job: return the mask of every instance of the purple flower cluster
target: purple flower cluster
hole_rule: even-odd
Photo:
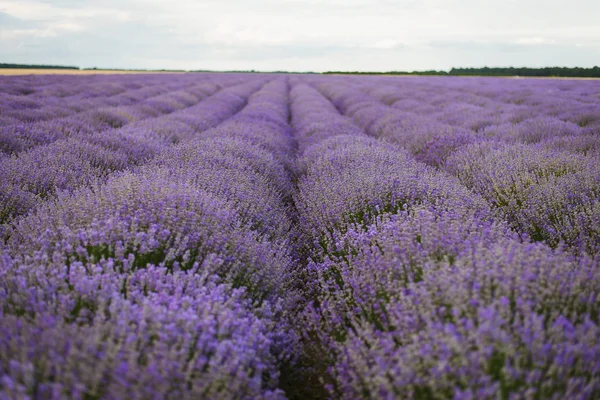
[[[460,178],[463,183],[484,196],[493,205],[499,209],[503,217],[510,221],[517,231],[524,233],[534,240],[545,242],[553,247],[564,244],[577,253],[600,254],[600,165],[596,159],[583,157],[564,151],[523,144],[508,144],[485,141],[462,148],[447,159],[446,168]]]
[[[538,119],[516,123],[515,135],[491,141],[471,126],[473,120],[447,120],[450,114],[426,117],[427,107],[418,112],[397,110],[373,99],[369,93],[379,93],[384,103],[394,103],[390,91],[346,78],[314,79],[310,81],[336,108],[319,106],[322,131],[310,128],[310,107],[304,107],[300,90],[292,107],[297,130],[321,138],[304,150],[296,199],[301,225],[314,242],[307,275],[316,300],[304,311],[304,352],[333,398],[592,398],[600,394],[599,295],[600,272],[598,262],[584,254],[598,254],[598,174],[593,161],[580,155],[531,144],[545,139],[524,141],[522,136],[555,137],[580,134],[578,127],[568,122]],[[445,172],[430,168],[412,158],[429,151],[429,139],[458,138],[437,163]],[[345,119],[337,111],[350,118],[368,134],[383,139],[378,141],[363,134],[328,135],[327,123]],[[564,243],[581,256],[577,257],[530,240],[541,240],[553,246]],[[312,103],[324,102],[313,90],[301,89]],[[536,232],[546,231],[548,237],[525,236],[536,223]],[[499,193],[505,201],[501,205],[494,199]],[[444,173],[454,173],[459,181]]]
[[[188,93],[180,91],[163,96],[164,100],[157,99],[153,106],[147,104],[142,108],[147,111],[151,109],[162,116],[144,118],[117,129],[82,132],[65,139],[60,139],[49,144],[37,146],[29,150],[0,160],[0,174],[7,177],[0,186],[0,197],[3,201],[0,207],[0,224],[28,211],[38,203],[53,195],[58,191],[70,191],[78,187],[88,185],[98,180],[102,180],[114,172],[138,165],[161,151],[164,147],[189,137],[218,124],[232,115],[244,105],[247,97],[258,86],[251,82],[227,88],[213,95],[219,86],[214,84],[192,87]],[[164,105],[170,100],[169,106],[178,106],[173,109]],[[178,98],[182,98],[180,104],[172,101]]]
[[[314,284],[322,288],[318,304],[309,313],[310,333],[318,338],[315,345],[327,358],[331,394],[345,398],[495,398],[499,397],[591,398],[600,393],[598,362],[600,355],[597,296],[600,279],[597,266],[588,261],[576,263],[569,257],[538,244],[521,243],[500,224],[491,223],[463,213],[442,211],[431,207],[421,207],[380,220],[366,231],[350,229],[340,237],[338,246],[344,251],[311,266],[316,276]]]
[[[593,81],[463,78],[244,75],[238,74],[95,76],[33,76],[0,78],[0,398],[57,399],[173,398],[244,399],[320,398],[367,399],[422,398],[443,399],[590,399],[600,397],[600,85]]]
[[[561,82],[541,85],[539,81],[526,81],[527,91],[522,88],[506,97],[477,88],[476,93],[465,93],[469,85],[454,88],[455,81],[424,82],[419,78],[413,83],[404,81],[402,87],[380,87],[381,83],[371,84],[356,82],[315,81],[316,87],[329,98],[343,114],[350,117],[370,135],[396,143],[410,152],[416,159],[440,168],[460,178],[463,184],[485,197],[493,207],[497,208],[499,217],[508,220],[518,232],[536,241],[542,241],[553,247],[564,246],[576,254],[596,255],[600,249],[600,232],[597,227],[600,221],[599,182],[597,151],[600,141],[592,126],[600,114],[589,111],[593,96],[583,99],[578,86]],[[409,110],[401,110],[395,106],[404,93],[426,100],[437,108],[413,107]],[[541,88],[545,92],[573,90],[567,106],[564,99],[548,99],[540,95]],[[586,111],[587,125],[582,128],[580,109],[574,106],[578,104]],[[432,96],[428,86],[433,86],[445,95],[443,99]],[[473,118],[478,118],[480,122],[473,124]]]
[[[33,212],[12,222],[7,230],[1,263],[0,310],[0,388],[8,397],[31,396],[35,398],[281,398],[277,366],[291,358],[296,341],[288,325],[298,297],[292,256],[287,247],[291,226],[287,212],[292,180],[280,157],[293,158],[293,154],[277,154],[257,144],[265,132],[292,142],[288,119],[286,80],[252,79],[224,90],[193,107],[165,116],[176,125],[172,133],[178,135],[177,122],[192,127],[173,148],[172,135],[162,135],[168,124],[160,125],[159,133],[143,127],[137,137],[162,141],[163,146],[154,161],[122,173],[111,173],[105,181],[97,181],[70,192],[60,191],[56,198],[44,202]],[[239,139],[231,134],[235,125],[245,125],[248,129]],[[227,122],[202,134],[205,130],[228,118]],[[254,134],[256,141],[246,141],[249,134]]]
[[[59,92],[65,97],[49,96],[39,96],[37,107],[29,104],[36,113],[40,114],[39,118],[19,118],[9,117],[11,110],[21,110],[24,106],[22,96],[2,96],[1,113],[7,120],[0,128],[0,152],[16,153],[40,144],[46,144],[58,139],[75,135],[81,132],[95,132],[99,130],[120,127],[132,121],[148,116],[156,116],[171,108],[181,107],[183,103],[193,104],[197,95],[203,96],[204,91],[215,91],[214,83],[209,81],[203,84],[193,81],[174,82],[166,85],[159,80],[154,82],[139,78],[140,82],[132,88],[130,82],[111,88],[110,92],[103,95],[102,92],[107,92],[105,85],[99,87],[98,93],[84,91],[79,95],[67,96],[67,93]],[[62,110],[58,115],[53,110]],[[26,100],[32,101],[29,94]]]

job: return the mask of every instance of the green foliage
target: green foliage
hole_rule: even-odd
[[[0,69],[61,69],[78,70],[81,68],[74,66],[67,66],[45,65],[40,65],[22,64],[0,63]]]
[[[542,77],[593,77],[600,78],[600,67],[596,66],[592,68],[586,68],[576,67],[572,68],[566,67],[548,67],[538,68],[516,67],[494,67],[472,68],[452,68],[449,72],[433,70],[419,71],[390,71],[384,72],[362,71],[327,71],[322,74],[372,75],[424,75],[429,76],[433,75],[442,76],[519,76]]]

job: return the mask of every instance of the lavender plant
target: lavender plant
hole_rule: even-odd
[[[253,399],[308,398],[381,399],[396,398],[511,399],[521,398],[588,399],[600,397],[600,308],[598,140],[600,85],[595,81],[469,79],[240,74],[94,76],[44,76],[0,77],[0,398],[60,399],[168,398]]]
[[[460,178],[462,182],[487,198],[492,204],[500,209],[503,216],[509,220],[518,231],[528,234],[532,239],[544,241],[554,247],[562,243],[579,253],[597,254],[600,249],[600,239],[597,222],[599,219],[600,173],[594,160],[569,153],[553,150],[547,150],[539,146],[523,145],[509,145],[492,142],[484,142],[463,148],[447,160],[446,168]]]

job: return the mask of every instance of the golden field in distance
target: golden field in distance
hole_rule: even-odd
[[[48,69],[6,68],[0,68],[0,75],[77,75],[111,74],[129,74],[152,73],[181,73],[183,72],[161,71],[153,71],[131,70],[87,70],[65,69]]]

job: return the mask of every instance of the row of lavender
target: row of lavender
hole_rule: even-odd
[[[43,84],[33,77],[15,81],[11,96],[30,96],[41,104],[51,96],[98,98],[98,109],[21,124],[28,128],[6,136],[27,139],[27,145],[1,156],[0,218],[4,222],[0,247],[0,397],[17,398],[384,398],[591,398],[600,395],[600,326],[597,213],[598,201],[594,145],[565,152],[550,148],[551,139],[598,135],[594,107],[599,91],[571,83],[518,81],[499,87],[493,80],[373,79],[223,75],[202,77],[173,79],[129,89],[148,94],[108,112],[100,98],[110,80],[69,88],[65,77]],[[90,121],[101,113],[113,122],[125,114],[123,123],[63,130],[57,136],[35,129],[72,118]],[[550,220],[554,228],[532,232],[526,223],[534,218]],[[556,192],[571,180],[580,185],[561,198]],[[542,90],[556,90],[562,95],[549,102]],[[114,95],[129,93],[119,82]],[[531,207],[534,192],[540,200]]]
[[[525,89],[521,88],[519,105],[495,100],[481,100],[472,95],[466,100],[440,104],[440,100],[407,111],[394,106],[404,104],[402,99],[410,96],[421,97],[414,89],[404,91],[400,88],[381,87],[379,83],[366,85],[363,81],[356,85],[334,82],[318,83],[320,90],[327,94],[341,111],[352,118],[371,135],[397,143],[408,150],[419,160],[442,169],[458,177],[463,184],[483,196],[497,211],[499,217],[508,220],[517,232],[536,241],[542,241],[553,247],[564,246],[574,253],[594,255],[600,252],[600,162],[600,101],[597,96],[600,88],[597,84],[584,89],[586,103],[564,96],[574,104],[564,105],[565,99],[549,99],[539,105],[541,95],[553,88],[553,81],[543,85],[536,81],[531,86],[542,90],[534,91],[530,98],[523,95]],[[439,96],[445,96],[451,100],[465,98],[441,83],[437,87]],[[573,122],[561,119],[569,117],[585,126],[581,127]],[[579,90],[572,97],[580,96],[581,86],[570,84]],[[471,105],[479,99],[485,106]],[[553,101],[563,106],[560,113]],[[378,100],[393,104],[390,108]],[[522,105],[533,102],[536,106]]]
[[[242,82],[240,78],[230,77],[219,82],[205,82],[150,98],[135,105],[116,107],[114,114],[120,117],[133,109],[140,117],[116,129],[109,126],[89,125],[88,128],[66,134],[62,137],[54,137],[50,143],[40,144],[27,150],[0,158],[0,174],[5,177],[0,185],[0,224],[5,224],[17,216],[24,214],[60,191],[70,190],[104,179],[114,172],[142,164],[155,155],[163,147],[177,142],[217,124],[230,115],[231,107],[241,107],[226,96],[220,100],[220,93],[210,97],[222,88]],[[32,135],[37,139],[49,131],[39,134],[28,124],[29,132],[18,135],[12,132],[11,137],[21,138]]]
[[[15,154],[42,144],[47,144],[59,139],[123,126],[131,122],[158,115],[173,107],[173,103],[193,101],[193,93],[186,90],[203,82],[210,84],[214,81],[208,76],[202,76],[201,79],[175,79],[173,82],[155,79],[156,82],[147,78],[138,82],[123,82],[117,86],[115,81],[107,90],[114,95],[83,97],[88,95],[65,97],[46,96],[39,99],[41,107],[32,109],[40,115],[36,118],[25,115],[10,117],[11,113],[20,112],[28,113],[31,109],[23,109],[23,102],[32,101],[29,96],[12,96],[4,92],[0,97],[4,101],[0,108],[2,117],[0,133],[0,154]],[[106,92],[106,82],[97,88],[99,93]],[[225,83],[229,80],[221,78],[220,82]]]
[[[15,79],[0,80],[0,113],[3,123],[9,123],[47,121],[56,118],[68,116],[78,112],[87,111],[100,107],[121,106],[134,103],[142,98],[159,94],[166,91],[182,87],[186,84],[197,83],[197,80],[183,75],[172,77],[168,83],[159,75],[135,75],[133,76],[95,76],[79,77],[39,76],[32,82],[30,78],[25,82]]]
[[[293,119],[302,152],[296,204],[302,231],[312,239],[312,258],[308,266],[309,283],[314,301],[304,314],[304,357],[312,362],[332,398],[590,398],[600,395],[600,306],[600,272],[597,259],[597,231],[583,230],[584,246],[578,247],[576,242],[567,242],[578,256],[529,240],[511,218],[505,223],[506,209],[489,199],[489,192],[502,191],[494,181],[484,188],[473,185],[459,172],[457,178],[414,159],[410,146],[424,135],[423,142],[441,136],[436,118],[415,116],[383,105],[342,79],[311,79],[293,89]],[[451,156],[459,160],[472,156],[460,168],[449,162],[436,164],[451,172],[468,170],[475,174],[514,174],[507,181],[521,180],[532,186],[541,184],[511,154],[493,166],[486,160],[474,165],[473,157],[486,158],[498,148],[490,144],[483,152],[464,147]],[[531,169],[540,168],[538,180],[553,174],[543,167],[567,159],[580,168],[562,169],[579,181],[594,168],[594,163],[584,157],[555,151],[530,161]],[[577,229],[600,226],[586,219],[585,207],[598,206],[598,193],[583,192],[590,197],[582,208],[572,207],[582,200],[572,193],[573,203],[561,204],[565,196],[546,200],[558,203],[573,220],[580,221]],[[444,135],[477,134],[460,127],[445,125]],[[393,138],[393,142],[377,140],[373,137]],[[502,150],[507,145],[492,141]]]
[[[291,170],[295,146],[288,123],[287,84],[284,79],[258,78],[224,90],[168,121],[182,137],[179,144],[161,147],[152,161],[70,193],[63,193],[10,225],[1,260],[0,386],[5,396],[43,398],[276,398],[284,397],[278,386],[279,366],[291,363],[298,342],[289,327],[300,299],[295,262]],[[145,140],[147,133],[139,131],[135,139]],[[202,128],[226,121],[200,134]]]

